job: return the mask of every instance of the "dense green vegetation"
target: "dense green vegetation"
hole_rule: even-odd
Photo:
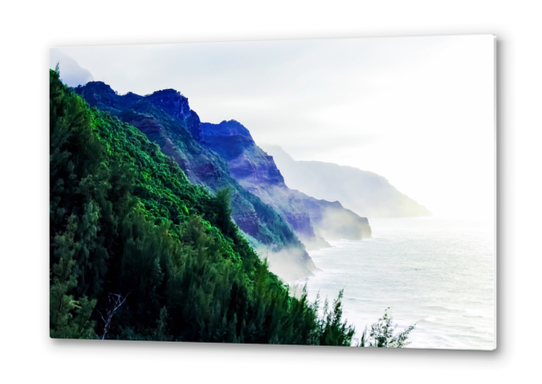
[[[56,338],[92,338],[302,344],[350,345],[354,330],[342,320],[341,294],[329,309],[325,304],[323,316],[318,316],[318,301],[309,303],[305,292],[298,298],[291,296],[288,290],[257,256],[231,219],[228,190],[220,190],[213,196],[205,188],[191,184],[174,160],[167,157],[136,128],[92,107],[59,80],[58,71],[50,71],[50,336]]]

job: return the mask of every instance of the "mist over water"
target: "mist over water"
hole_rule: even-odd
[[[495,248],[493,223],[467,220],[431,218],[409,218],[387,219],[370,219],[374,237],[358,241],[342,240],[330,243],[334,247],[309,252],[319,270],[306,280],[297,280],[291,284],[307,284],[309,296],[313,301],[319,291],[322,302],[327,297],[331,302],[344,288],[344,315],[350,324],[355,325],[357,338],[369,326],[381,317],[387,307],[391,307],[394,324],[398,324],[397,332],[412,324],[417,323],[415,330],[410,335],[410,348],[479,349],[491,350],[495,347]]]

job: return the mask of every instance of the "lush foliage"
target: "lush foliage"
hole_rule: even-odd
[[[56,338],[93,338],[303,344],[350,345],[354,330],[342,321],[341,294],[330,309],[325,305],[323,318],[318,316],[318,301],[310,303],[305,292],[298,298],[291,296],[288,290],[258,257],[231,220],[228,190],[221,190],[214,196],[202,187],[191,184],[175,161],[167,157],[137,129],[90,106],[61,82],[57,71],[50,72],[50,336]]]
[[[415,327],[415,325],[408,326],[404,331],[394,335],[395,328],[392,324],[392,317],[388,314],[389,308],[387,308],[382,318],[381,318],[371,326],[370,330],[365,329],[360,340],[360,347],[394,348],[401,348],[411,343],[407,340],[410,333]]]

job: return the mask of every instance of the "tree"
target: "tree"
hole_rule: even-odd
[[[216,193],[215,201],[216,211],[216,226],[222,229],[225,234],[228,235],[232,234],[235,230],[231,217],[232,212],[231,207],[231,188],[220,188]]]
[[[353,327],[346,324],[342,319],[343,310],[342,309],[342,301],[344,290],[341,290],[337,298],[333,302],[332,308],[329,310],[327,299],[324,304],[324,313],[321,322],[321,330],[320,343],[322,345],[342,345],[347,346],[351,345],[351,341],[355,331]]]
[[[373,323],[369,332],[366,327],[360,339],[359,347],[366,347],[391,348],[401,348],[409,344],[408,337],[411,331],[415,328],[415,324],[410,326],[404,331],[398,334],[394,335],[394,331],[398,325],[392,326],[392,317],[388,314],[389,306],[385,311],[384,316],[377,321],[379,322]]]

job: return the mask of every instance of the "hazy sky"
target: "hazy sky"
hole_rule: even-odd
[[[50,51],[52,68],[60,60],[61,77],[63,69],[60,52],[69,55],[96,80],[104,81],[121,94],[131,91],[138,94],[148,94],[161,89],[174,88],[189,98],[190,105],[204,122],[218,123],[223,120],[235,119],[247,127],[258,144],[278,144],[297,160],[317,160],[352,166],[381,174],[401,191],[425,206],[438,216],[481,216],[493,219],[494,204],[495,86],[493,35],[474,36],[307,40],[164,45],[73,47]]]

